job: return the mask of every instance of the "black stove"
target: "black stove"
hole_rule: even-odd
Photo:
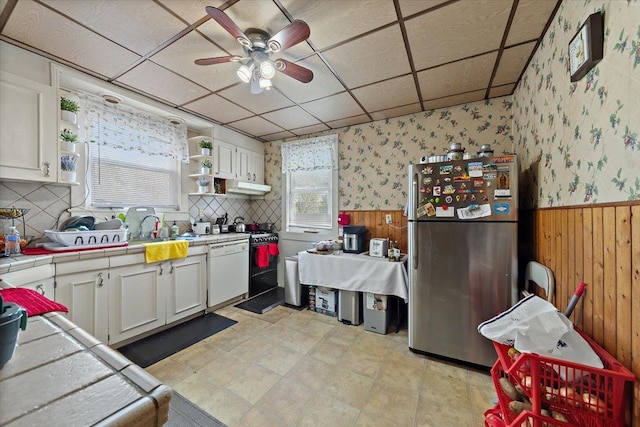
[[[277,272],[278,258],[278,234],[261,231],[250,232],[249,259],[249,298],[261,294],[278,286]]]

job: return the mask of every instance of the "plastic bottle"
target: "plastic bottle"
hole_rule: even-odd
[[[171,229],[170,234],[171,238],[176,238],[179,234],[179,227],[176,223],[176,221],[174,221],[172,227],[171,225]]]
[[[15,226],[11,226],[9,230],[8,234],[5,235],[5,256],[17,255],[21,253],[20,246],[20,234]]]

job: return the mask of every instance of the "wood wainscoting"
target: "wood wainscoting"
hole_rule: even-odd
[[[520,261],[535,260],[549,267],[554,272],[556,287],[554,303],[561,312],[565,310],[572,295],[580,282],[587,283],[586,291],[573,312],[571,320],[639,378],[635,384],[631,426],[640,427],[640,202],[630,202],[601,205],[540,209],[522,212],[520,238],[521,244],[530,248],[520,252],[530,255]]]
[[[397,241],[399,247],[402,253],[407,253],[408,247],[407,220],[402,210],[372,211],[359,210],[357,211],[339,211],[342,213],[349,214],[350,220],[350,225],[363,225],[367,227],[368,233],[368,238],[388,238],[392,241]],[[386,214],[392,215],[392,224],[386,224]],[[367,245],[366,250],[369,250]]]

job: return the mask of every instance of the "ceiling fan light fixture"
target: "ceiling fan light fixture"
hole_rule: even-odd
[[[275,68],[271,62],[267,60],[263,61],[260,65],[260,72],[262,77],[266,79],[270,79],[274,77],[275,75]]]
[[[259,83],[260,88],[267,90],[270,90],[273,85],[270,79],[264,78],[260,78]]]
[[[240,66],[237,72],[238,77],[245,83],[249,83],[251,79],[253,72],[253,63],[250,68],[245,65]]]

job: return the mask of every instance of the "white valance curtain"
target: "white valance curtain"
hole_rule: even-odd
[[[184,163],[189,163],[189,157],[187,135],[187,129],[184,124],[176,125],[170,123],[161,117],[118,104],[110,104],[100,97],[85,93],[81,95],[81,106],[84,110],[86,120],[85,131],[86,139],[90,144],[105,145],[127,151],[134,150],[147,155],[166,157],[180,160]],[[97,135],[108,135],[111,137],[98,140]]]
[[[338,169],[338,134],[328,135],[291,142],[281,144],[282,166],[282,172],[284,173],[302,170],[333,169]]]

